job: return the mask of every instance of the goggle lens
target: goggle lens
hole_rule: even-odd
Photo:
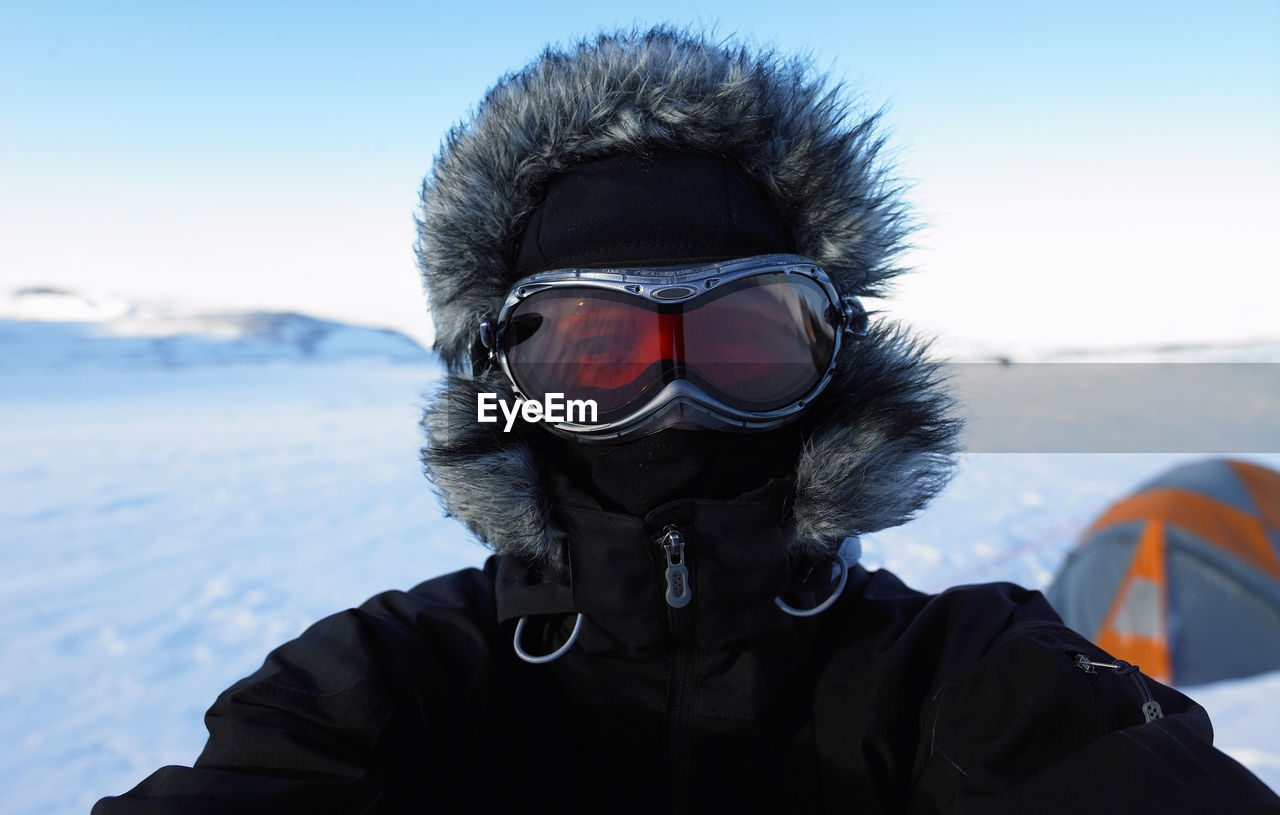
[[[615,290],[573,286],[550,288],[524,298],[509,313],[500,341],[513,377],[526,396],[542,399],[548,393],[561,393],[570,399],[593,399],[597,405],[600,424],[630,414],[676,378],[688,379],[713,397],[742,410],[766,411],[784,407],[814,388],[825,373],[834,352],[839,313],[821,285],[799,274],[767,273],[737,280],[695,299],[677,304],[663,304]]]
[[[689,378],[717,397],[731,399],[735,406],[750,410],[768,410],[781,407],[803,396],[819,382],[832,358],[837,327],[836,313],[825,291],[810,279],[794,275],[771,274],[748,278],[732,289],[685,314],[683,322],[683,358]]]

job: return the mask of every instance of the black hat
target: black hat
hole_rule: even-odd
[[[714,261],[794,251],[794,239],[767,194],[734,163],[722,157],[704,154],[663,153],[651,156],[628,154],[579,164],[552,178],[543,200],[530,219],[520,243],[515,269],[519,277],[550,269],[618,265],[663,265]]]

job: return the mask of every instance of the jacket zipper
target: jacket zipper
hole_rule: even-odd
[[[1154,699],[1146,682],[1137,666],[1118,659],[1115,663],[1107,663],[1090,660],[1085,654],[1077,653],[1075,657],[1075,665],[1087,674],[1095,674],[1097,668],[1105,668],[1113,671],[1118,676],[1129,675],[1144,700],[1141,708],[1144,718],[1144,723],[1148,723],[1157,719],[1163,718],[1162,706]]]
[[[684,812],[691,808],[691,777],[693,704],[696,680],[696,650],[691,603],[693,594],[686,558],[684,537],[674,524],[667,524],[658,540],[665,558],[665,595],[668,628],[674,643],[671,681],[667,714],[668,734],[668,771],[670,802],[669,811]]]

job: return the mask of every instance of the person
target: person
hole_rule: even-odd
[[[193,767],[163,767],[125,795],[100,801],[94,813],[529,811],[1191,812],[1280,811],[1280,801],[1244,768],[1214,748],[1205,711],[1064,627],[1039,594],[1008,584],[964,586],[930,597],[857,565],[857,536],[906,521],[945,484],[959,429],[937,369],[905,329],[872,318],[859,299],[884,292],[910,221],[885,170],[875,116],[858,116],[834,86],[803,62],[669,28],[607,34],[543,56],[497,83],[469,121],[451,131],[424,187],[418,252],[447,378],[425,416],[424,466],[447,510],[496,552],[483,567],[450,574],[321,621],[219,697],[206,718],[211,738]]]

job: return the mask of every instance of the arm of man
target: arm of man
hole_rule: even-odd
[[[210,739],[193,767],[168,766],[158,770],[126,794],[97,802],[93,815],[129,813],[361,813],[419,811],[430,803],[447,803],[455,772],[468,764],[465,746],[457,737],[464,732],[467,689],[488,653],[470,608],[491,599],[491,585],[479,570],[467,570],[425,584],[412,591],[381,594],[359,607],[319,621],[297,639],[276,649],[257,672],[222,693],[205,717]]]
[[[1039,596],[1023,610],[1031,612],[1001,635],[962,682],[944,686],[924,725],[928,759],[918,780],[912,811],[971,813],[1033,812],[1038,813],[1127,812],[1190,813],[1280,812],[1280,799],[1243,766],[1212,746],[1212,727],[1204,709],[1180,693],[1130,669],[1071,630],[1053,621],[1047,606]]]

